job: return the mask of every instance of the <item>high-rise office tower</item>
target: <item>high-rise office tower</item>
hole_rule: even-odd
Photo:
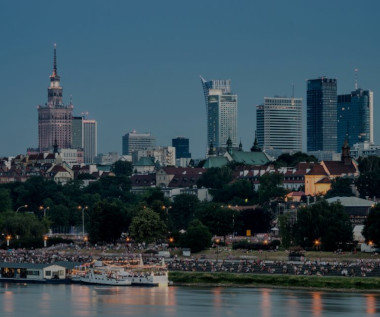
[[[323,78],[308,80],[307,83],[307,151],[330,151],[335,152],[337,148],[337,83],[336,79]]]
[[[39,151],[51,151],[56,141],[59,148],[70,148],[72,143],[72,116],[73,106],[71,103],[68,105],[64,105],[62,99],[62,94],[63,90],[60,84],[60,77],[57,72],[57,66],[56,45],[54,45],[54,52],[53,71],[50,77],[50,85],[48,88],[48,102],[44,105],[38,105],[38,125],[39,147]]]
[[[347,137],[348,142],[351,147],[356,143],[361,143],[366,141],[373,144],[373,92],[369,90],[356,89],[349,94],[343,95],[338,95],[338,112],[337,129],[338,133],[337,146],[337,151],[341,152],[341,147]]]
[[[259,146],[265,149],[271,148],[285,150],[302,151],[302,98],[264,97],[264,104],[256,107],[257,117],[256,115],[257,137]]]
[[[81,116],[74,116],[72,120],[72,148],[77,149],[82,149],[83,147],[83,121],[85,119]]]
[[[207,81],[201,77],[202,87],[203,87],[206,104],[207,114],[207,145],[213,144],[213,146],[217,148],[226,147],[227,141],[230,137],[233,147],[237,147],[237,95],[232,93],[231,92],[231,80],[217,80]]]
[[[189,139],[184,137],[178,137],[173,139],[172,140],[172,146],[175,147],[176,151],[176,157],[177,159],[182,158],[191,158],[191,154],[189,151]]]
[[[94,120],[90,120],[84,119],[83,122],[83,147],[84,163],[89,164],[95,163],[94,162],[97,155],[97,122]]]
[[[125,134],[122,138],[122,154],[125,155],[131,155],[133,151],[138,150],[142,150],[149,147],[155,147],[156,145],[156,140],[154,136],[153,136],[149,133],[137,133],[136,131],[132,131],[132,132]]]

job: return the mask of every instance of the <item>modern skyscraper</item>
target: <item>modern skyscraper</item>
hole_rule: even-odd
[[[137,150],[141,150],[150,147],[155,147],[156,145],[156,138],[149,133],[140,134],[135,131],[131,132],[126,134],[122,137],[122,154],[125,155],[131,155],[133,151]]]
[[[201,77],[202,87],[203,87],[206,104],[207,114],[207,145],[213,144],[216,148],[225,147],[229,138],[231,139],[233,147],[237,147],[237,95],[232,93],[231,92],[231,80],[217,80],[207,81]]]
[[[83,144],[84,158],[84,162],[87,164],[91,164],[95,162],[95,158],[97,155],[97,122],[94,120],[90,120],[84,119],[83,122]]]
[[[84,120],[83,116],[74,116],[72,120],[72,148],[77,149],[82,149],[83,147],[83,120]]]
[[[191,158],[191,153],[189,153],[189,139],[184,137],[178,137],[173,139],[172,140],[172,146],[175,147],[176,151],[176,157],[177,159],[182,158]]]
[[[341,147],[347,137],[348,142],[351,147],[356,143],[368,142],[373,144],[373,92],[369,90],[356,89],[349,94],[343,95],[338,95],[338,109],[337,132],[338,130],[337,149],[339,153],[341,151]]]
[[[54,45],[54,52],[53,71],[50,77],[50,85],[48,88],[48,101],[44,106],[40,105],[38,107],[38,124],[39,146],[39,151],[51,151],[56,140],[59,148],[70,148],[72,143],[72,116],[73,106],[71,103],[68,105],[64,105],[62,99],[62,94],[63,90],[60,84],[60,77],[57,72],[57,66],[56,45]]]
[[[259,146],[265,149],[271,148],[276,149],[285,150],[302,151],[302,98],[264,97],[264,104],[256,107],[257,117],[256,115],[257,137]]]
[[[335,152],[337,148],[337,83],[336,79],[323,78],[308,80],[307,83],[307,151],[331,151]]]

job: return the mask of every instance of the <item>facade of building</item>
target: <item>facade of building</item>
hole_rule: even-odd
[[[351,147],[356,143],[368,142],[373,143],[373,92],[369,90],[356,89],[349,94],[343,95],[338,95],[337,104],[338,102],[337,137],[338,145],[342,144],[347,136],[348,142]],[[337,150],[340,152],[340,146]]]
[[[172,146],[175,147],[176,151],[176,159],[185,158],[191,158],[191,154],[189,151],[189,139],[184,137],[179,137],[172,139]]]
[[[217,148],[225,147],[228,139],[231,139],[233,148],[238,146],[237,139],[237,95],[233,94],[226,94],[220,89],[210,89],[208,99],[208,120],[207,124],[208,132],[208,145],[213,144]]]
[[[137,133],[136,131],[132,131],[132,132],[125,134],[122,138],[122,154],[125,155],[131,155],[133,151],[140,150],[150,147],[155,147],[156,145],[156,138],[150,133]]]
[[[337,83],[336,79],[331,79],[322,77],[324,78],[308,80],[307,83],[307,151],[331,151],[335,152],[337,148]]]
[[[371,144],[367,141],[368,142],[355,143],[351,149],[350,150],[351,157],[355,158],[353,159],[358,159],[359,157],[376,156],[380,156],[380,145]]]
[[[72,116],[73,106],[72,104],[66,105],[63,104],[62,96],[63,90],[60,84],[60,77],[57,72],[56,46],[54,46],[54,54],[53,71],[50,77],[50,85],[48,88],[48,102],[44,105],[38,105],[38,127],[39,147],[39,151],[51,151],[56,140],[59,148],[70,148],[72,144]]]
[[[148,158],[148,157],[153,159],[153,162],[160,164],[162,166],[175,166],[176,149],[173,147],[150,147],[140,150],[133,151],[132,156],[132,160],[133,164],[136,164],[140,159],[144,157]]]
[[[97,121],[84,119],[83,122],[83,142],[84,162],[87,164],[92,164],[95,162],[95,158],[97,155]]]
[[[257,135],[259,146],[264,149],[276,149],[294,151],[302,151],[302,98],[264,97],[264,104],[256,107]]]
[[[81,116],[74,116],[72,119],[72,148],[77,149],[83,148],[83,122],[84,118]]]
[[[207,121],[207,143],[208,147],[212,143],[215,148],[225,148],[228,138],[231,138],[234,147],[237,147],[237,95],[231,92],[231,80],[215,80],[207,81],[201,77],[201,81],[206,105]]]

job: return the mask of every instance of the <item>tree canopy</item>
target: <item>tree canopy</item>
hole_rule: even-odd
[[[338,197],[347,197],[354,196],[351,186],[353,184],[353,180],[351,178],[345,177],[339,177],[332,180],[331,189],[326,193],[325,198]]]
[[[207,248],[211,246],[211,240],[212,236],[208,228],[204,225],[198,220],[193,220],[190,224],[186,233],[182,234],[180,238],[180,243],[182,247],[190,248],[192,252],[198,252]]]
[[[129,228],[130,236],[137,242],[142,242],[149,243],[164,239],[167,232],[166,224],[160,219],[159,215],[152,210],[148,208],[144,208],[133,218],[131,224]]]
[[[333,251],[339,248],[346,249],[350,248],[353,239],[352,226],[348,215],[344,210],[343,206],[339,203],[329,204],[324,200],[307,207],[301,208],[297,213],[298,220],[295,226],[295,239],[296,243],[303,247],[311,248],[315,246],[317,241],[320,248],[327,251]]]
[[[376,205],[375,207],[370,209],[369,214],[367,218],[364,223],[363,235],[365,238],[367,242],[371,241],[378,246],[380,246],[380,205]]]

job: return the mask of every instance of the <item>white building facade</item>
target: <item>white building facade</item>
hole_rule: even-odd
[[[272,149],[294,151],[302,151],[302,98],[264,97],[264,104],[263,104],[256,107],[257,138],[260,147],[264,149]]]

